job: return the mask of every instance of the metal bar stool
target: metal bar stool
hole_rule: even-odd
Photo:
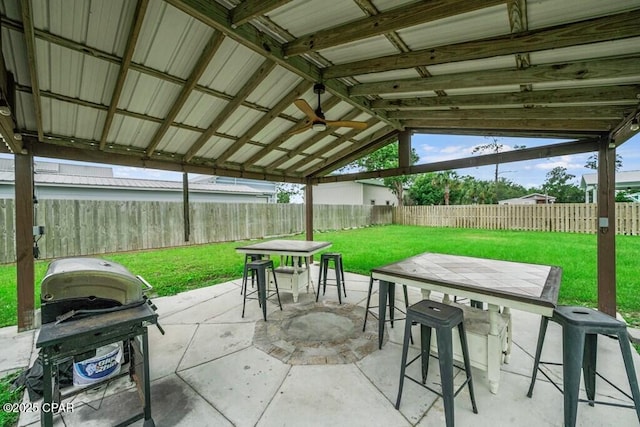
[[[246,254],[245,259],[243,271],[243,276],[241,288],[241,296],[245,287],[246,281],[248,280],[248,276],[249,272],[248,263],[252,261],[263,259],[263,254]],[[251,270],[251,286],[253,289],[255,282],[255,270]]]
[[[342,302],[342,292],[344,292],[344,296],[347,297],[344,279],[344,274],[342,262],[342,257],[340,253],[323,253],[321,256],[319,271],[318,287],[316,301],[317,302],[319,297],[321,284],[323,289],[323,295],[325,294],[327,283],[327,275],[330,261],[333,261],[335,276],[336,286],[338,290],[338,298],[340,305]]]
[[[399,410],[405,377],[438,395],[443,398],[444,404],[446,425],[452,427],[454,423],[454,398],[467,384],[469,389],[473,412],[478,413],[474,394],[469,353],[464,326],[462,309],[430,300],[423,300],[409,307],[405,324],[405,329],[399,387],[395,408]],[[435,329],[438,348],[438,356],[442,388],[440,392],[426,385],[430,354],[431,334],[431,328]],[[461,369],[453,364],[453,350],[452,329],[457,326],[459,333],[464,362],[464,369],[466,373],[466,381],[454,392],[453,373],[454,367]],[[407,363],[407,356],[412,322],[420,323],[421,329],[421,353]],[[421,381],[405,374],[405,368],[419,358],[421,359]]]
[[[538,370],[559,390],[564,393],[564,427],[576,426],[577,408],[579,402],[588,402],[591,407],[596,403],[620,407],[635,408],[640,422],[640,394],[634,367],[627,329],[625,324],[606,314],[589,308],[582,307],[560,306],[555,309],[551,320],[562,326],[563,355],[563,385],[564,391],[538,366],[542,364],[561,364],[540,361],[541,354],[549,318],[542,316],[530,388],[526,396],[532,396]],[[630,396],[596,371],[597,345],[597,337],[600,334],[617,338],[622,355],[632,395]],[[596,382],[596,375],[634,402],[634,406],[595,400]],[[587,399],[579,399],[580,373],[582,367]]]
[[[390,322],[392,328],[395,320],[403,320],[406,318],[395,318],[395,310],[406,316],[406,311],[409,307],[408,291],[406,285],[402,285],[405,303],[405,311],[395,306],[395,283],[389,283],[387,300],[390,311],[389,315],[389,319],[385,319],[385,322]],[[363,326],[363,333],[365,330],[368,316],[371,310],[380,307],[378,306],[370,306],[370,301],[372,293],[374,280],[372,276],[370,276],[369,286]],[[414,343],[412,336],[410,335],[411,344]],[[370,314],[376,316],[375,312]]]
[[[273,273],[274,265],[273,260],[268,259],[251,261],[247,264],[247,268],[252,271],[255,271],[257,275],[257,289],[247,294],[247,281],[244,281],[243,286],[243,294],[244,292],[242,317],[244,317],[246,301],[248,299],[256,299],[258,300],[263,312],[263,317],[265,321],[267,320],[266,311],[266,305],[267,299],[277,295],[278,305],[282,311],[282,307],[279,295],[277,281],[274,273],[273,278],[275,287],[275,291],[268,292],[267,273],[266,269],[270,269]],[[257,293],[257,297],[250,297],[250,295],[254,294]]]

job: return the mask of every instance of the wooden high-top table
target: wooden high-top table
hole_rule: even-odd
[[[273,240],[235,248],[238,253],[248,254],[275,255],[280,256],[280,267],[275,272],[278,283],[279,290],[289,291],[292,292],[294,302],[298,302],[299,288],[306,286],[308,292],[309,286],[312,282],[309,265],[309,260],[311,256],[332,246],[330,242],[292,240]],[[293,258],[293,266],[289,267],[285,266],[285,256],[289,256]]]
[[[505,318],[508,323],[508,335],[511,337],[510,308],[551,317],[556,306],[562,271],[560,267],[433,253],[424,253],[395,263],[372,269],[372,278],[379,280],[379,347],[382,347],[388,295],[395,293],[395,283],[420,288],[427,299],[431,291],[438,291],[445,295],[445,302],[448,302],[448,294],[488,303],[488,333],[483,343],[486,348],[486,354],[481,355],[485,360],[475,360],[472,353],[472,364],[487,371],[491,393],[497,393],[500,376],[500,367],[503,357],[508,361],[510,350],[510,343],[504,348],[505,333],[501,329],[501,319]],[[472,315],[477,316],[487,313],[476,310]],[[389,303],[393,304],[394,298],[389,298]],[[391,306],[389,312],[394,313]]]

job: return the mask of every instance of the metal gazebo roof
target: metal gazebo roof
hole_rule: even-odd
[[[5,144],[2,150],[19,154],[24,148],[34,155],[290,182],[317,182],[337,168],[397,138],[398,131],[434,133],[552,137],[581,142],[544,153],[535,148],[518,154],[524,158],[595,150],[594,139],[611,135],[617,145],[630,137],[628,126],[638,114],[640,87],[640,0],[553,0],[452,0],[448,1],[342,0],[199,1],[195,0],[95,0],[29,1],[5,0],[0,4],[3,63],[2,104],[9,115],[0,117]],[[299,97],[316,107],[312,85],[318,81],[327,85],[321,103],[328,119],[365,121],[367,129],[334,128],[291,134],[305,124],[305,115],[292,104]]]

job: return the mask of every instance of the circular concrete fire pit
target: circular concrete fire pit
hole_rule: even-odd
[[[360,360],[378,348],[378,330],[375,318],[368,319],[366,331],[362,331],[365,311],[363,307],[345,303],[341,305],[333,302],[303,302],[295,304],[283,305],[283,311],[275,310],[269,313],[267,322],[260,320],[256,322],[253,342],[256,347],[286,363],[293,365],[332,364],[351,363]]]

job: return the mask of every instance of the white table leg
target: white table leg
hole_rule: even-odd
[[[497,394],[499,386],[500,376],[500,366],[502,358],[502,343],[500,342],[498,322],[499,320],[499,307],[494,304],[488,304],[490,328],[488,337],[487,374],[491,393]]]
[[[510,361],[511,352],[512,348],[512,324],[510,308],[505,306],[503,309],[503,314],[507,315],[508,320],[507,325],[507,339],[506,348],[502,350],[504,350],[504,363],[508,364]]]
[[[427,300],[430,299],[430,295],[431,291],[427,289],[421,289],[422,298]]]

